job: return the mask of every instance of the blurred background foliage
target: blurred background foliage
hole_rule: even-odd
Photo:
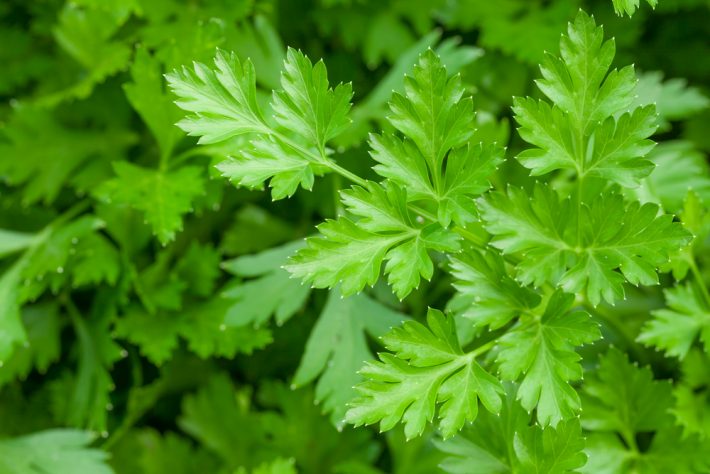
[[[354,92],[353,125],[337,142],[345,166],[366,175],[372,165],[365,144],[369,132],[385,126],[386,102],[423,50],[434,48],[452,73],[460,72],[477,108],[480,136],[507,144],[511,157],[521,145],[510,123],[512,97],[536,94],[537,65],[547,51],[557,51],[560,34],[581,6],[617,40],[617,65],[636,63],[640,81],[639,102],[657,102],[661,124],[652,158],[663,171],[638,191],[645,200],[659,200],[671,213],[680,210],[687,181],[668,178],[681,171],[701,198],[710,199],[710,181],[706,156],[710,149],[710,0],[660,0],[654,11],[644,3],[631,18],[616,16],[610,0],[71,0],[0,1],[0,348],[0,453],[63,451],[85,460],[83,471],[68,463],[66,472],[102,472],[104,451],[116,473],[292,472],[393,473],[434,473],[443,456],[428,436],[405,444],[403,434],[343,428],[341,420],[361,363],[377,350],[376,337],[407,317],[422,317],[427,306],[444,307],[452,296],[451,280],[437,277],[400,303],[385,286],[347,300],[302,286],[279,268],[316,224],[338,212],[336,194],[343,183],[331,175],[317,183],[313,193],[298,192],[293,200],[272,202],[267,193],[238,190],[217,176],[213,166],[234,143],[199,147],[173,125],[182,115],[166,88],[162,74],[195,61],[210,62],[217,47],[254,61],[261,98],[266,105],[271,89],[277,88],[286,46],[302,49],[313,60],[324,58],[332,83],[352,81]],[[638,290],[620,309],[636,332],[651,308],[663,305],[659,289]],[[496,184],[515,181],[528,173],[511,161],[495,176]],[[0,467],[23,473],[23,461],[5,458]],[[657,356],[644,352],[638,357],[648,361]],[[682,369],[660,364],[669,373]],[[85,450],[89,442],[103,451]]]

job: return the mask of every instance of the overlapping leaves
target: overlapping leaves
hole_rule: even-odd
[[[636,202],[627,205],[622,196],[613,190],[607,191],[577,208],[573,199],[561,200],[556,191],[537,183],[534,188],[532,201],[521,188],[509,187],[507,193],[489,194],[479,205],[488,230],[495,236],[491,242],[505,253],[526,256],[517,266],[517,276],[522,282],[538,285],[549,283],[560,286],[570,292],[584,292],[592,304],[596,305],[603,299],[610,303],[624,296],[623,284],[625,280],[633,284],[652,285],[658,283],[657,267],[667,262],[671,253],[689,241],[691,235],[668,215],[659,215],[659,206],[649,203],[642,205]]]

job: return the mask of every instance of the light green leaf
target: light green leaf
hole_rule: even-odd
[[[427,316],[428,327],[413,321],[405,322],[403,326],[392,331],[383,338],[384,345],[394,353],[380,353],[380,361],[368,363],[360,372],[367,380],[356,388],[361,395],[353,401],[346,415],[346,421],[357,426],[380,422],[380,430],[385,431],[391,429],[400,421],[404,424],[405,434],[408,438],[421,435],[427,425],[434,417],[438,406],[439,426],[445,438],[452,436],[468,421],[473,421],[477,417],[479,398],[488,411],[496,413],[500,411],[502,388],[499,381],[483,369],[475,359],[475,352],[464,353],[459,346],[453,319],[436,310],[430,309]]]
[[[96,474],[113,474],[113,469],[107,464],[108,454],[104,451],[88,447],[95,437],[91,434],[83,431],[66,429],[57,429],[38,432],[16,438],[0,439],[0,471],[9,474],[40,474],[44,473],[63,474],[89,473]]]
[[[548,425],[555,426],[561,421],[573,418],[580,408],[580,399],[570,382],[582,378],[582,368],[579,362],[581,358],[574,350],[578,346],[595,341],[601,337],[598,327],[584,311],[569,312],[575,296],[556,291],[548,302],[543,315],[539,318],[521,318],[517,325],[500,338],[500,349],[496,360],[500,367],[501,376],[506,379],[515,380],[523,376],[516,396],[527,411],[537,408],[537,420],[543,427]]]
[[[242,256],[222,263],[222,268],[233,275],[252,279],[230,283],[221,295],[229,301],[229,308],[224,319],[224,324],[231,327],[250,325],[257,327],[264,325],[272,315],[277,325],[282,325],[302,308],[311,292],[311,288],[300,281],[292,278],[283,267],[288,257],[303,246],[302,241],[296,241],[252,255]],[[265,294],[272,295],[265,300]]]
[[[615,13],[619,16],[626,14],[631,17],[639,6],[640,0],[612,0],[613,5]],[[659,0],[645,0],[652,8],[655,8]]]
[[[530,425],[530,417],[515,400],[514,387],[509,385],[500,415],[482,411],[477,420],[463,429],[461,433],[451,440],[436,442],[437,447],[447,455],[440,467],[446,472],[453,474],[494,474],[535,473],[558,474],[574,472],[585,463],[586,457],[582,451],[584,444],[579,422],[576,418],[559,424],[556,428],[542,428],[538,425]]]
[[[505,262],[501,255],[491,250],[483,252],[473,249],[468,250],[451,258],[450,263],[451,274],[455,279],[454,287],[457,291],[456,299],[461,302],[463,310],[462,314],[478,327],[489,325],[492,330],[500,328],[514,318],[535,308],[540,302],[540,296],[530,289],[522,287],[510,276],[506,268]]]
[[[289,48],[284,65],[281,81],[282,91],[275,91],[272,105],[275,120],[283,127],[303,137],[309,145],[314,145],[323,152],[326,143],[341,133],[351,123],[347,116],[351,106],[352,88],[350,84],[340,84],[333,89],[329,87],[326,68],[322,60],[313,65],[307,57],[299,51]]]
[[[3,258],[14,253],[21,251],[31,246],[37,239],[37,235],[29,233],[19,232],[11,230],[0,229],[0,258]]]
[[[315,393],[315,402],[323,405],[323,412],[331,414],[331,420],[336,427],[342,428],[348,403],[356,394],[353,386],[363,379],[356,373],[365,362],[373,357],[369,349],[367,336],[380,337],[393,327],[402,323],[407,317],[396,312],[362,294],[346,298],[342,298],[337,290],[332,290],[316,324],[311,332],[298,368],[292,382],[294,387],[300,387],[318,378]]]
[[[179,98],[177,105],[189,113],[178,125],[190,135],[200,137],[199,143],[206,144],[221,142],[233,137],[248,135],[251,140],[230,151],[230,158],[218,165],[218,169],[236,185],[259,189],[269,179],[273,198],[280,199],[293,195],[299,186],[311,190],[315,176],[325,173],[331,165],[326,147],[327,142],[341,133],[349,123],[348,114],[352,93],[350,85],[340,85],[333,89],[329,87],[326,70],[322,61],[314,65],[300,52],[288,49],[281,81],[282,90],[274,92],[271,106],[275,123],[264,119],[257,100],[254,69],[249,59],[241,63],[234,53],[228,55],[218,50],[215,61],[215,70],[196,62],[192,72],[186,68],[167,75],[167,79],[173,91]]]
[[[517,266],[517,277],[525,284],[532,283],[540,285],[546,282],[559,285],[568,292],[585,292],[590,302],[595,306],[603,299],[610,303],[624,297],[623,280],[636,284],[650,285],[658,283],[656,268],[668,261],[669,255],[689,241],[691,235],[669,215],[658,215],[659,206],[649,203],[642,205],[636,202],[627,205],[619,194],[613,190],[605,191],[593,198],[589,204],[581,203],[579,216],[571,199],[560,200],[555,190],[536,183],[531,200],[522,189],[509,187],[507,194],[493,193],[478,202],[488,231],[494,235],[492,244],[507,254],[514,254],[526,257]]]
[[[654,104],[659,114],[660,128],[665,129],[669,127],[669,121],[676,121],[688,118],[710,106],[710,100],[697,89],[688,85],[686,80],[678,78],[670,79],[663,81],[663,73],[659,71],[640,73],[637,88],[638,97],[635,102],[639,105]]]
[[[652,105],[633,108],[636,81],[632,67],[609,71],[615,52],[614,40],[603,42],[603,30],[581,9],[574,22],[569,25],[567,35],[561,38],[561,59],[548,54],[541,67],[543,78],[536,83],[553,105],[529,98],[515,98],[514,105],[515,118],[521,126],[519,133],[524,140],[534,146],[518,155],[517,159],[535,175],[542,175],[558,169],[574,170],[579,178],[598,177],[632,187],[652,171],[654,165],[643,157],[652,149],[654,144],[648,139],[656,129],[655,109]]]
[[[645,344],[665,351],[667,355],[683,359],[687,354],[695,340],[699,338],[706,352],[710,353],[710,310],[702,300],[702,296],[697,293],[690,284],[682,285],[664,291],[668,308],[660,309],[652,312],[653,317],[642,329],[638,339]]]
[[[409,200],[432,200],[437,207],[438,219],[442,227],[447,227],[452,220],[460,224],[473,220],[477,214],[470,198],[480,195],[490,187],[488,178],[503,159],[499,147],[474,143],[475,119],[471,98],[464,98],[464,90],[459,76],[449,77],[439,57],[431,49],[421,55],[411,77],[405,76],[404,95],[395,92],[390,102],[391,115],[387,118],[393,126],[403,137],[392,134],[374,135],[370,137],[371,155],[379,163],[374,169],[382,176],[407,189]]]
[[[428,280],[432,277],[434,269],[429,250],[452,251],[458,249],[458,237],[435,224],[425,226],[415,222],[407,208],[407,197],[403,189],[391,182],[385,187],[368,181],[367,188],[356,186],[342,193],[343,201],[351,214],[361,218],[356,222],[347,217],[327,221],[319,226],[320,236],[308,238],[306,248],[300,250],[286,267],[289,272],[318,288],[333,287],[339,283],[343,294],[347,296],[362,290],[366,285],[374,285],[378,278],[383,260],[388,260],[385,269],[390,284],[399,298],[403,298],[419,285],[421,276]]]

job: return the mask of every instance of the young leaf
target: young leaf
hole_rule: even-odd
[[[273,198],[280,199],[292,195],[300,185],[306,189],[311,189],[315,175],[324,173],[331,164],[325,144],[340,133],[349,122],[347,115],[350,108],[351,89],[350,85],[340,85],[333,89],[329,87],[325,66],[321,61],[314,66],[301,52],[289,48],[284,66],[281,83],[283,90],[274,92],[271,107],[274,113],[275,125],[264,119],[257,100],[254,69],[250,61],[240,62],[234,53],[227,55],[219,50],[215,58],[215,70],[196,62],[193,71],[184,68],[166,76],[173,91],[179,98],[177,105],[191,114],[177,124],[190,135],[199,136],[202,144],[217,143],[236,136],[249,135],[251,144],[235,150],[235,155],[218,166],[224,175],[236,184],[258,189],[269,179]]]
[[[476,210],[471,205],[471,198],[481,194],[490,187],[488,178],[502,161],[502,154],[497,147],[474,143],[475,119],[471,98],[465,98],[459,75],[447,79],[447,73],[438,56],[431,49],[420,55],[419,63],[414,67],[413,77],[405,77],[404,94],[394,93],[390,103],[391,114],[388,119],[395,129],[402,133],[402,138],[393,134],[374,135],[370,137],[371,156],[379,163],[374,169],[382,176],[408,189],[408,200],[432,200],[437,207],[439,223],[446,228],[452,220],[460,225],[474,219]]]
[[[316,324],[311,332],[298,368],[292,382],[294,388],[300,387],[318,378],[315,391],[315,403],[323,403],[323,412],[331,414],[331,420],[336,427],[342,428],[347,402],[351,400],[357,392],[352,387],[363,379],[356,373],[368,359],[373,358],[368,346],[367,336],[380,337],[393,327],[401,324],[407,318],[362,294],[343,299],[337,290],[332,290]]]
[[[653,170],[653,164],[644,157],[655,145],[648,139],[656,129],[655,108],[651,105],[631,109],[634,100],[636,80],[632,66],[608,72],[615,53],[614,40],[603,42],[603,30],[581,9],[574,22],[569,25],[567,36],[563,36],[560,44],[561,59],[549,54],[541,67],[543,78],[536,83],[553,104],[532,99],[514,99],[515,118],[520,125],[519,135],[534,147],[519,154],[517,159],[536,176],[560,169],[574,170],[579,178],[598,177],[629,187],[635,186]]]
[[[573,418],[580,407],[580,399],[570,382],[582,378],[582,368],[579,363],[580,357],[575,351],[575,347],[595,341],[601,336],[598,326],[593,322],[588,314],[580,311],[570,312],[575,296],[556,291],[551,297],[542,316],[538,319],[522,318],[517,325],[500,339],[500,349],[497,359],[502,377],[511,380],[516,380],[522,376],[522,381],[518,389],[517,397],[525,410],[537,409],[537,420],[543,427],[548,425],[555,426],[561,421]]]
[[[439,426],[445,439],[452,436],[468,421],[474,421],[477,415],[479,398],[488,411],[496,413],[500,412],[502,388],[499,381],[483,369],[475,359],[475,352],[465,353],[460,348],[453,319],[434,309],[430,309],[427,315],[428,327],[414,321],[405,322],[402,327],[393,330],[382,339],[386,348],[394,353],[380,353],[380,361],[367,363],[360,373],[368,380],[355,387],[361,395],[353,401],[346,415],[346,421],[357,426],[380,422],[380,430],[385,431],[391,429],[400,421],[404,424],[405,435],[409,438],[420,435],[434,416],[438,405]]]
[[[376,282],[379,277],[382,261],[387,260],[385,271],[388,275],[388,280],[398,297],[402,299],[420,284],[420,276],[428,280],[432,277],[434,267],[428,250],[454,251],[459,248],[457,235],[446,231],[438,224],[420,225],[409,213],[405,190],[390,181],[386,187],[367,181],[367,189],[356,185],[350,190],[343,192],[343,201],[351,214],[361,218],[356,222],[347,217],[327,221],[318,227],[321,235],[307,239],[307,246],[299,251],[286,267],[291,273],[316,287],[333,287],[340,282],[343,295],[351,295]]]

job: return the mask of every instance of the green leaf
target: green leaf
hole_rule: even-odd
[[[76,288],[92,285],[98,285],[104,282],[112,286],[116,284],[121,270],[121,265],[119,253],[109,239],[98,233],[92,233],[80,238],[74,238],[76,243],[69,251],[72,256],[70,263],[70,268],[72,276],[72,286]]]
[[[16,345],[25,343],[27,340],[27,334],[21,320],[18,289],[22,268],[19,264],[15,264],[0,277],[0,329],[0,368],[13,353]]]
[[[95,437],[91,434],[80,430],[60,429],[53,429],[34,433],[16,438],[0,439],[0,471],[9,474],[38,474],[42,473],[63,474],[74,474],[80,472],[96,474],[113,474],[113,469],[107,464],[108,454],[104,451],[88,447]]]
[[[59,13],[58,23],[52,30],[54,38],[59,45],[77,64],[65,64],[62,76],[67,76],[68,80],[61,81],[59,90],[40,96],[38,103],[51,106],[63,101],[75,98],[84,99],[92,93],[95,86],[102,83],[109,77],[125,69],[130,59],[131,49],[128,43],[115,37],[119,29],[125,24],[136,5],[127,8],[121,4],[106,5],[66,3]]]
[[[215,472],[219,469],[213,457],[203,449],[195,446],[187,439],[171,432],[162,435],[152,429],[144,429],[136,436],[142,449],[140,454],[139,461],[142,471],[146,474],[191,474],[195,472]],[[136,452],[131,452],[132,456],[136,456]]]
[[[560,169],[574,170],[579,178],[598,177],[629,187],[638,185],[639,180],[651,173],[654,165],[643,157],[652,149],[654,144],[648,139],[656,129],[655,108],[651,105],[632,109],[636,83],[633,66],[608,72],[615,53],[614,40],[603,42],[603,30],[581,9],[574,22],[569,25],[567,36],[563,36],[560,44],[561,58],[548,55],[540,68],[544,78],[536,82],[539,88],[554,105],[528,98],[514,100],[515,118],[521,126],[519,133],[524,140],[535,147],[519,154],[517,159],[536,176]]]
[[[340,283],[343,295],[347,296],[360,291],[367,285],[373,285],[378,280],[382,262],[387,259],[385,270],[390,284],[398,297],[402,299],[419,285],[420,277],[430,280],[435,269],[428,250],[453,251],[458,249],[458,237],[435,224],[424,226],[415,221],[407,208],[407,198],[404,190],[390,181],[386,187],[368,181],[367,188],[356,186],[342,193],[343,201],[351,214],[361,217],[357,222],[347,217],[327,221],[318,226],[321,236],[308,238],[306,247],[298,252],[286,267],[289,272],[318,288],[333,287]]]
[[[190,135],[199,137],[202,144],[217,143],[236,136],[249,135],[251,143],[234,150],[233,156],[217,166],[221,172],[237,185],[259,189],[269,179],[273,198],[280,199],[293,195],[300,184],[305,189],[312,189],[315,174],[324,174],[330,165],[326,143],[342,132],[349,123],[348,114],[352,93],[350,85],[340,85],[333,89],[329,87],[325,66],[321,61],[314,66],[302,53],[289,49],[285,62],[281,82],[282,90],[274,92],[271,106],[275,124],[264,119],[257,100],[254,69],[249,59],[241,63],[234,53],[227,55],[219,50],[215,59],[215,70],[196,62],[193,71],[184,68],[166,76],[173,91],[179,98],[177,105],[191,114],[178,124]]]
[[[385,431],[391,429],[401,420],[408,438],[421,435],[427,425],[434,417],[438,405],[439,426],[444,437],[453,436],[466,422],[476,420],[479,398],[487,410],[496,413],[500,411],[502,388],[499,381],[484,370],[475,359],[476,352],[464,353],[459,346],[454,320],[431,308],[427,315],[428,328],[420,323],[412,321],[405,322],[402,327],[394,329],[383,338],[386,348],[394,353],[380,353],[380,361],[367,363],[360,373],[368,380],[355,387],[361,395],[353,401],[346,415],[346,421],[357,426],[380,422],[380,430]]]
[[[311,293],[311,288],[299,281],[290,277],[289,273],[282,268],[288,257],[295,251],[303,246],[302,241],[296,241],[252,255],[243,256],[222,263],[222,267],[228,272],[241,277],[251,279],[229,284],[221,296],[229,301],[229,308],[224,319],[224,324],[231,327],[250,325],[256,327],[262,326],[273,316],[277,325],[282,325],[301,309]],[[270,295],[266,300],[263,295]]]
[[[591,303],[596,305],[603,299],[610,303],[624,297],[623,280],[635,284],[652,285],[658,283],[656,268],[668,261],[670,254],[689,241],[690,234],[669,215],[658,215],[659,207],[651,203],[641,205],[637,202],[625,204],[622,196],[613,190],[603,192],[592,199],[589,204],[581,203],[579,216],[571,199],[560,200],[555,190],[536,183],[531,200],[521,188],[509,187],[507,193],[493,193],[478,202],[488,231],[495,235],[491,243],[505,254],[519,255],[525,258],[516,266],[518,279],[525,284],[552,283],[571,293],[584,292]]]
[[[0,258],[3,258],[14,253],[24,250],[32,245],[37,240],[37,235],[29,233],[19,232],[11,230],[0,229]]]
[[[294,464],[295,460],[292,458],[288,459],[278,458],[272,461],[262,463],[251,471],[251,474],[297,474]],[[239,468],[236,472],[236,474],[246,474],[249,472],[244,468]]]
[[[179,333],[187,342],[189,349],[204,359],[211,357],[224,357],[232,360],[238,353],[251,355],[255,350],[263,348],[273,341],[271,333],[268,329],[249,326],[239,327],[230,327],[225,324],[226,317],[232,306],[231,302],[222,298],[215,298],[204,303],[186,308],[183,313]]]
[[[401,324],[406,317],[361,294],[346,298],[342,298],[337,290],[332,290],[316,324],[313,328],[306,344],[305,350],[291,385],[297,388],[309,383],[318,378],[315,391],[315,402],[323,405],[322,412],[331,414],[331,422],[342,430],[347,404],[356,394],[353,386],[363,379],[356,373],[365,362],[373,357],[368,346],[367,335],[374,337],[381,337],[394,326]]]
[[[179,122],[178,126],[190,135],[200,137],[199,143],[206,144],[216,143],[235,136],[263,131],[264,123],[256,98],[255,73],[252,63],[247,59],[243,64],[233,53],[229,55],[218,50],[214,59],[215,69],[210,69],[206,65],[196,62],[192,71],[184,67],[165,76],[173,92],[179,99],[175,103],[190,114]]]
[[[25,307],[22,313],[22,323],[27,335],[27,343],[15,347],[12,356],[5,360],[0,369],[0,386],[15,379],[24,380],[33,369],[41,374],[45,374],[48,368],[60,358],[60,324],[57,305],[50,304]]]
[[[0,155],[4,157],[0,162],[0,172],[11,186],[22,186],[22,199],[26,206],[37,203],[51,204],[56,200],[62,190],[80,170],[86,169],[88,163],[106,163],[113,158],[120,157],[126,148],[135,142],[135,135],[131,132],[121,129],[110,128],[103,130],[93,127],[71,127],[64,124],[48,110],[26,106],[17,106],[2,130],[7,139],[0,143]]]
[[[118,292],[114,290],[104,290],[97,293],[90,310],[87,315],[70,314],[77,341],[77,361],[76,372],[70,377],[61,380],[59,385],[54,387],[54,410],[57,418],[70,425],[98,431],[105,435],[108,425],[108,415],[111,408],[111,394],[116,389],[110,372],[116,362],[128,354],[114,340],[111,326],[114,321],[118,296]]]
[[[624,353],[612,348],[600,359],[599,366],[594,373],[586,378],[583,390],[583,401],[584,407],[582,425],[586,430],[605,432],[616,432],[624,436],[639,432],[653,431],[669,425],[671,420],[667,409],[672,405],[671,386],[667,381],[654,381],[652,371],[647,367],[639,368],[637,364],[632,364]]]
[[[474,220],[476,213],[470,198],[480,195],[491,186],[487,179],[502,161],[502,154],[500,148],[474,142],[475,119],[471,98],[463,98],[464,90],[459,75],[450,78],[436,53],[430,49],[421,55],[411,77],[405,76],[403,95],[395,91],[390,102],[391,113],[388,119],[392,126],[402,134],[402,138],[393,134],[374,135],[370,137],[371,156],[379,163],[374,169],[382,176],[407,189],[409,201],[432,200],[438,207],[438,220],[443,227],[447,227],[452,220],[459,224]]]
[[[710,106],[710,100],[695,87],[688,86],[687,80],[676,78],[663,81],[663,73],[659,71],[640,73],[637,88],[638,97],[635,102],[639,105],[654,104],[658,112],[661,129],[668,129],[670,125],[668,122],[686,119],[705,109]]]
[[[178,278],[186,284],[187,291],[197,296],[204,297],[208,297],[213,294],[217,280],[220,275],[220,253],[209,244],[203,245],[193,241],[176,266]]]
[[[529,411],[536,409],[538,422],[543,426],[557,426],[559,422],[573,418],[580,409],[580,399],[570,382],[581,379],[583,372],[579,362],[581,358],[575,351],[576,346],[593,342],[601,337],[598,327],[587,313],[581,311],[569,312],[575,297],[558,291],[553,294],[540,318],[523,318],[499,340],[500,348],[496,360],[500,367],[501,377],[514,381],[523,376],[517,394],[523,408]]]
[[[649,158],[657,166],[644,183],[645,187],[653,200],[661,204],[667,212],[676,212],[682,209],[687,195],[691,189],[703,201],[710,202],[710,168],[705,159],[705,155],[694,147],[691,142],[680,140],[675,141],[667,141],[660,144],[649,154]],[[640,197],[644,197],[643,188],[640,193]]]
[[[681,362],[681,370],[682,376],[674,388],[675,405],[671,410],[679,425],[683,427],[683,436],[696,435],[707,440],[710,430],[710,366],[708,354],[699,349],[692,348]]]
[[[629,362],[626,355],[613,348],[601,358],[599,368],[587,378],[583,390],[582,427],[592,432],[588,439],[586,451],[590,460],[581,472],[596,473],[621,474],[634,471],[654,473],[675,472],[690,474],[704,472],[710,468],[710,462],[705,456],[698,457],[695,453],[706,452],[710,445],[694,436],[682,436],[681,429],[673,424],[673,419],[669,413],[672,406],[671,386],[668,382],[654,380],[650,368],[641,368]],[[645,433],[653,433],[650,446],[641,451],[637,439]]]
[[[115,334],[139,346],[142,354],[157,366],[161,366],[172,357],[173,353],[178,346],[180,335],[187,341],[188,348],[202,358],[218,356],[232,358],[238,353],[251,354],[253,350],[263,347],[272,342],[271,333],[266,329],[249,326],[229,327],[224,324],[225,318],[231,306],[231,301],[220,298],[216,298],[200,304],[191,305],[178,313],[160,311],[152,315],[137,307],[129,308],[117,322],[115,328]]]
[[[183,135],[179,129],[174,125],[181,116],[180,110],[174,104],[171,97],[164,91],[160,64],[155,58],[151,56],[145,48],[138,48],[131,69],[132,82],[124,84],[123,88],[132,106],[139,114],[148,127],[158,143],[161,158],[165,160],[170,157],[177,142]]]
[[[643,327],[638,339],[645,344],[665,351],[667,355],[683,359],[695,341],[698,337],[706,352],[710,353],[710,310],[702,300],[702,296],[695,291],[691,285],[678,286],[664,291],[668,308],[652,311],[653,318]]]
[[[640,0],[612,0],[613,5],[615,13],[619,16],[626,14],[631,17],[639,6]],[[659,0],[645,0],[654,10]]]
[[[128,205],[144,213],[146,222],[150,224],[159,240],[164,245],[173,240],[177,232],[182,230],[183,223],[182,216],[193,210],[193,203],[196,198],[204,193],[204,181],[201,168],[192,166],[186,166],[173,171],[154,170],[137,166],[127,162],[118,162],[113,165],[116,177],[103,184],[97,192],[106,202]]]
[[[586,457],[582,451],[584,444],[578,419],[561,422],[557,427],[543,429],[537,425],[530,426],[530,415],[524,411],[514,398],[514,386],[509,386],[500,415],[482,412],[474,423],[464,428],[462,432],[451,440],[439,441],[436,445],[447,456],[441,464],[443,471],[453,474],[511,474],[521,472],[556,474],[572,472],[585,464]]]
[[[484,252],[473,249],[467,249],[464,253],[458,254],[450,259],[450,271],[455,280],[454,286],[457,291],[455,298],[459,301],[463,310],[462,315],[479,327],[488,325],[493,330],[500,328],[519,315],[530,311],[540,303],[540,296],[530,289],[522,287],[510,276],[506,268],[505,262],[501,255],[491,250]]]
[[[350,121],[347,116],[351,106],[352,88],[350,84],[340,84],[333,89],[329,87],[326,68],[322,59],[313,65],[307,57],[299,51],[289,48],[287,53],[281,80],[283,90],[275,92],[272,105],[275,120],[283,127],[301,136],[310,145],[314,145],[320,150],[324,150],[326,143],[338,135],[349,125]]]

